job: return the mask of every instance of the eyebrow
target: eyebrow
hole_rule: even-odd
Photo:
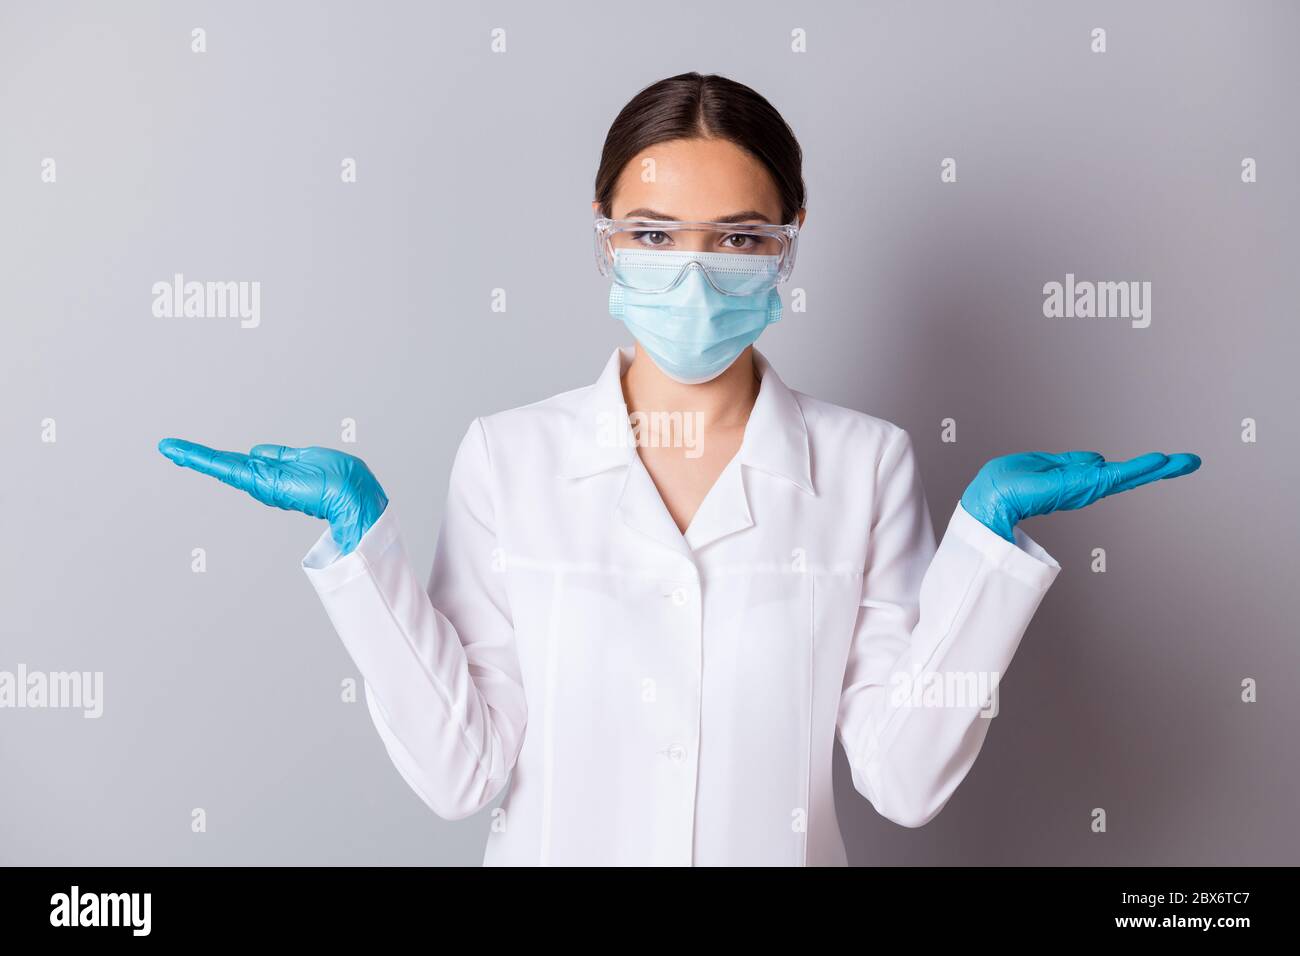
[[[767,217],[761,212],[754,210],[745,210],[740,212],[704,221],[733,224],[754,220],[767,223]],[[637,218],[666,221],[681,221],[676,217],[654,210],[642,207],[630,211],[620,218],[627,219]]]

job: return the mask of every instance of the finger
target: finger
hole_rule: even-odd
[[[1170,464],[1177,464],[1166,477],[1177,477],[1194,472],[1201,467],[1202,461],[1200,457],[1192,453],[1177,453],[1170,456]]]
[[[1196,471],[1201,466],[1201,460],[1198,456],[1188,453],[1179,453],[1168,456],[1165,464],[1151,473],[1140,476],[1136,479],[1115,487],[1111,493],[1116,493],[1129,490],[1148,483],[1169,478],[1179,477]]]
[[[298,461],[301,449],[289,446],[273,444],[258,444],[249,451],[251,456],[280,461]]]
[[[204,446],[185,440],[174,438],[165,438],[158,443],[158,451],[178,466],[189,467],[190,454],[200,451],[212,451]]]
[[[1102,497],[1119,491],[1134,488],[1150,480],[1168,464],[1168,457],[1162,453],[1154,452],[1138,456],[1127,461],[1102,465]]]
[[[173,462],[179,464],[178,460],[181,456],[185,447],[192,443],[183,440],[171,437],[160,440],[157,447],[159,452]]]
[[[209,476],[246,492],[255,493],[259,486],[259,481],[265,484],[268,477],[267,462],[261,460],[255,461],[240,453],[215,450],[199,444],[177,439],[165,439],[159,446],[159,450],[176,464]]]

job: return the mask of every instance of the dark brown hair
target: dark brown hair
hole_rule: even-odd
[[[789,125],[766,99],[748,86],[718,75],[689,72],[661,80],[640,91],[621,110],[607,133],[595,182],[595,196],[603,216],[612,217],[611,201],[620,173],[637,154],[654,145],[671,140],[697,138],[720,138],[734,143],[758,159],[773,178],[782,206],[782,223],[792,222],[806,200],[806,189],[802,176],[802,151]]]

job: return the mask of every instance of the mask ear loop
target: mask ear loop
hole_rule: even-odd
[[[770,297],[768,309],[768,324],[772,324],[781,320],[783,313],[783,308],[781,298],[775,285],[770,291]]]

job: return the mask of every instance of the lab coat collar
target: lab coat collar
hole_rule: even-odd
[[[621,385],[621,375],[634,356],[634,348],[615,349],[598,379],[579,403],[559,476],[563,478],[583,478],[614,468],[629,465],[635,456],[635,444]]]
[[[788,388],[765,357],[756,348],[753,353],[755,366],[761,380],[760,390],[746,427],[743,444],[736,458],[745,466],[785,478],[810,495],[816,495],[811,474],[811,459],[807,427],[795,393]]]
[[[617,509],[628,526],[682,555],[754,525],[742,474],[742,465],[790,481],[806,493],[815,494],[811,477],[808,433],[796,396],[788,389],[765,358],[755,350],[754,359],[761,383],[739,451],[723,470],[701,504],[684,536],[676,526],[637,451],[621,388],[621,377],[636,353],[632,348],[615,350],[598,380],[581,401],[560,478],[583,478],[616,468],[626,468]]]
[[[795,394],[784,383],[764,355],[754,349],[754,363],[762,382],[736,459],[740,464],[789,480],[808,494],[814,494],[807,427]],[[600,376],[581,403],[559,477],[582,478],[637,461],[634,436],[628,418],[620,379],[636,353],[633,347],[615,349]]]

